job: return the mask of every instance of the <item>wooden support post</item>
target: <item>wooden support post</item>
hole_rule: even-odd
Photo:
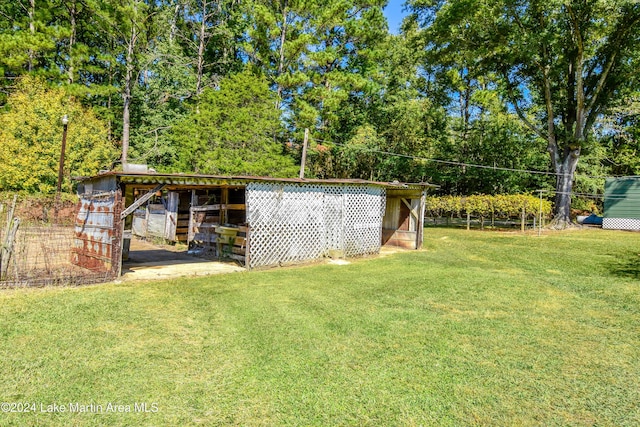
[[[303,147],[301,163],[300,170],[299,178],[302,179],[304,178],[304,170],[306,161],[307,149],[308,142],[309,130],[308,128],[305,128]]]
[[[424,221],[426,206],[426,190],[423,190],[421,194],[419,210],[419,214],[417,234],[416,243],[416,249],[421,249],[423,245]]]
[[[470,214],[471,213],[467,212],[467,231],[471,230],[470,229],[470,224],[471,220],[470,218]]]
[[[221,198],[220,205],[221,203],[220,215],[220,219],[219,223],[222,225],[228,222],[228,211],[227,206],[229,202],[229,188],[224,186],[221,190]]]
[[[198,200],[196,190],[191,190],[191,200],[189,212],[189,220],[188,229],[187,242],[187,246],[190,247],[190,243],[194,240],[196,223],[195,224],[194,212],[193,208],[198,205]]]
[[[523,206],[521,214],[521,232],[524,232],[525,230],[525,222],[526,214],[525,207]]]
[[[539,199],[539,210],[538,233],[538,237],[540,237],[543,224],[542,223],[542,190],[540,190]]]
[[[4,280],[7,278],[7,274],[14,248],[15,241],[20,222],[19,218],[14,218],[14,216],[17,200],[17,195],[14,195],[13,203],[7,218],[6,233],[0,249],[0,280]]]

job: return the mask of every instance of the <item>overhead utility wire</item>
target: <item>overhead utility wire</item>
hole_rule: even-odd
[[[589,193],[573,192],[562,192],[554,190],[547,190],[539,189],[534,192],[540,192],[558,194],[576,196],[582,196],[590,198],[594,198],[603,199],[605,198],[604,194]],[[630,198],[624,195],[607,195],[606,198],[607,200],[624,200]]]
[[[402,154],[362,147],[359,150],[371,152],[418,160],[430,161],[431,162],[451,165],[456,166],[462,166],[475,168],[495,170],[526,173],[543,175],[558,176],[564,175],[553,172],[534,170],[510,168],[475,164],[453,161],[448,161],[439,159],[427,158],[418,156]],[[600,178],[621,177],[616,175],[598,176],[592,176],[578,173],[574,175],[589,178]],[[343,143],[313,138],[314,141],[329,143],[345,147],[348,146],[344,143]]]

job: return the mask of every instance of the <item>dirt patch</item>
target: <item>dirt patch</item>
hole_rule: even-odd
[[[46,224],[54,222],[56,211],[56,204],[58,209],[58,223],[62,225],[73,225],[76,217],[78,200],[70,200],[68,195],[65,195],[57,206],[55,194],[49,196],[23,196],[19,197],[16,205],[15,217],[19,218],[23,224],[28,224],[32,225],[39,224]],[[13,199],[13,195],[8,193],[0,193],[0,211],[6,212],[10,209]]]

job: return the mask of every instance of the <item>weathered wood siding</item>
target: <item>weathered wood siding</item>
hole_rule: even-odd
[[[421,192],[411,191],[413,192],[388,190],[387,192],[386,209],[383,222],[382,237],[382,244],[401,247],[409,249],[417,249],[421,247],[422,233],[424,210],[424,196]]]

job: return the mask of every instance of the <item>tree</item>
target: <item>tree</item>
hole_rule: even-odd
[[[627,88],[637,84],[637,55],[640,44],[640,3],[626,0],[555,0],[542,2],[534,0],[500,0],[493,2],[474,0],[460,0],[441,2],[414,0],[410,5],[425,30],[424,34],[429,50],[439,55],[450,55],[454,51],[463,52],[466,58],[471,58],[485,76],[492,75],[501,90],[503,103],[520,117],[524,124],[545,141],[551,160],[552,169],[556,176],[556,197],[554,207],[554,225],[561,229],[570,223],[571,196],[576,168],[583,148],[592,133],[594,124],[616,97]]]
[[[176,157],[171,144],[170,130],[189,112],[188,107],[205,89],[214,87],[221,79],[241,63],[235,52],[240,30],[233,0],[179,0],[172,3],[141,2],[139,7],[146,5],[146,12],[139,16],[138,21],[131,21],[131,35],[136,34],[136,38],[126,38],[127,51],[125,64],[123,90],[124,99],[123,110],[123,159],[129,156],[126,134],[130,134],[130,155],[134,160],[152,164],[160,170],[171,166]],[[198,114],[197,103],[193,114]],[[128,56],[133,46],[133,56]]]
[[[246,41],[243,45],[244,52],[252,64],[262,70],[269,80],[270,86],[276,90],[276,103],[278,108],[289,108],[292,98],[296,91],[308,81],[303,62],[314,42],[313,32],[315,28],[314,18],[318,10],[318,4],[314,1],[284,0],[275,1],[265,0],[253,0],[246,3],[246,10],[252,11],[246,15],[252,17],[247,21]]]
[[[426,90],[427,83],[420,73],[420,53],[415,47],[415,40],[408,31],[400,35],[382,37],[368,48],[367,56],[376,66],[369,64],[363,76],[368,82],[364,88],[350,91],[347,98],[339,104],[334,113],[336,118],[330,128],[330,134],[336,141],[344,143],[330,147],[336,160],[332,175],[343,177],[356,177],[389,181],[397,180],[414,182],[433,178],[434,167],[422,159],[434,157],[434,150],[440,141],[446,139],[446,117],[444,109],[435,103]],[[326,162],[326,150],[314,153],[317,159]],[[320,145],[321,150],[327,147]]]
[[[640,175],[640,94],[636,92],[618,101],[611,109],[608,115],[599,122],[597,128],[597,134],[606,147],[606,161],[610,166],[612,175]]]
[[[122,126],[122,154],[121,161],[124,166],[128,161],[128,152],[130,141],[130,130],[131,126],[130,117],[134,86],[137,81],[139,66],[137,63],[139,52],[146,47],[143,43],[145,40],[144,33],[146,29],[150,28],[151,15],[149,6],[145,2],[136,0],[128,0],[124,5],[116,8],[118,20],[122,25],[121,29],[124,36],[126,51],[124,56],[125,74],[122,93],[123,103]],[[149,37],[145,38],[148,42]]]
[[[162,40],[157,42],[150,54],[145,57],[147,64],[144,71],[145,75],[144,83],[137,85],[133,94],[134,99],[131,117],[132,121],[135,125],[131,133],[131,146],[130,157],[133,161],[148,164],[159,170],[171,165],[175,157],[171,145],[171,128],[189,113],[186,100],[196,95],[197,78],[187,59],[177,44]]]
[[[280,130],[279,112],[275,107],[275,99],[265,79],[245,71],[222,80],[219,89],[206,88],[198,99],[190,115],[173,128],[172,135],[177,160],[172,168],[183,173],[187,171],[209,174],[256,175],[286,177],[294,176],[298,170],[292,159],[284,153],[282,145],[274,138]]]
[[[17,76],[27,72],[42,72],[58,73],[53,65],[52,58],[55,52],[58,35],[55,28],[50,28],[51,16],[54,8],[47,1],[37,2],[33,0],[17,0],[13,2],[8,2],[0,7],[0,66],[5,75]]]
[[[31,77],[24,77],[17,83],[17,90],[9,97],[7,105],[8,110],[0,115],[0,190],[23,191],[34,193],[52,193],[56,188],[63,127],[60,120],[64,114],[68,115],[69,120],[63,189],[71,191],[71,177],[95,175],[100,169],[109,169],[117,156],[115,149],[108,141],[106,126],[89,111],[68,96],[63,89],[47,87],[43,80]]]

